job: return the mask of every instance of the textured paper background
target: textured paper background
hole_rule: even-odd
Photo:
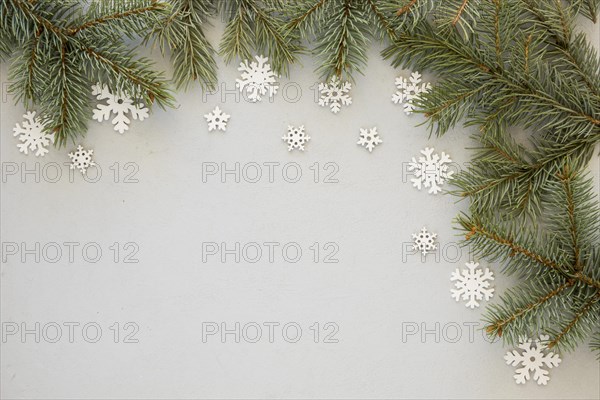
[[[291,78],[282,80],[288,100],[296,98],[295,88],[302,88],[298,102],[287,101],[281,92],[273,103],[249,104],[235,101],[236,65],[220,66],[219,78],[230,92],[222,102],[221,93],[204,98],[200,89],[178,94],[178,109],[163,111],[156,108],[149,121],[133,123],[130,131],[121,137],[110,125],[90,120],[90,130],[81,143],[95,150],[95,159],[103,171],[96,183],[85,182],[77,172],[70,180],[66,154],[75,148],[56,150],[41,160],[18,153],[11,129],[25,111],[6,96],[7,66],[2,67],[3,101],[0,115],[2,168],[17,168],[17,174],[6,176],[2,183],[2,242],[26,243],[30,247],[58,242],[64,256],[55,264],[29,256],[22,263],[18,255],[2,261],[1,322],[26,323],[31,329],[37,321],[53,337],[50,323],[63,326],[63,338],[52,344],[45,337],[35,344],[33,334],[23,340],[17,334],[1,343],[2,398],[512,398],[591,399],[600,396],[600,365],[583,345],[579,351],[564,356],[562,366],[552,371],[548,387],[516,386],[501,343],[487,344],[477,326],[482,310],[470,310],[450,298],[450,273],[470,258],[466,249],[457,257],[452,219],[468,205],[448,196],[430,196],[411,187],[405,164],[426,145],[450,153],[460,169],[472,154],[464,148],[477,145],[468,138],[473,131],[458,128],[442,138],[429,138],[420,116],[407,116],[389,100],[394,91],[394,78],[401,73],[379,58],[379,47],[374,43],[366,75],[358,77],[352,95],[355,103],[336,116],[315,104],[313,86],[317,80],[312,59],[304,59],[304,67],[293,67]],[[215,257],[202,262],[202,243],[297,242],[304,250],[299,263],[284,262],[278,247],[275,263],[269,263],[265,253],[260,263],[234,262],[232,255],[225,264]],[[260,183],[238,182],[231,175],[222,183],[218,175],[202,181],[202,169],[210,163],[240,164],[249,174],[255,163],[279,163],[273,183],[268,181],[266,167]],[[225,323],[230,328],[255,323],[263,326],[263,338],[255,344],[242,339],[236,344],[231,334],[224,344],[217,335],[202,341],[203,322]],[[405,252],[412,234],[424,226],[439,234],[443,257],[422,258]],[[305,153],[288,153],[282,138],[288,124],[304,124],[312,139]],[[227,133],[208,133],[203,115],[219,105],[232,116]],[[357,145],[359,129],[377,126],[384,142],[371,154]],[[87,343],[80,330],[87,323],[97,323],[103,330],[98,343]],[[282,177],[282,166],[297,162],[303,174],[299,183],[289,183]],[[288,343],[280,329],[287,323],[297,323],[303,330],[298,343]],[[323,244],[337,243],[339,263],[323,263]],[[139,326],[138,343],[124,343],[124,324],[131,321]],[[130,241],[139,247],[139,264],[123,263]],[[85,262],[81,248],[86,244],[93,258],[95,245],[103,249],[99,263]],[[339,183],[324,183],[327,162],[337,165]],[[497,294],[512,284],[495,264]],[[71,264],[63,242],[79,242]],[[339,343],[323,343],[333,324],[340,328],[335,336]],[[71,344],[64,323],[79,323]],[[271,344],[265,322],[279,323]],[[589,169],[598,181],[600,167],[596,155]],[[319,263],[314,263],[311,245],[320,243]],[[210,32],[214,43],[223,31],[220,23]],[[121,249],[117,263],[110,248],[116,241]],[[582,25],[597,40],[598,26]],[[39,184],[34,173],[21,176],[23,170],[39,168]],[[320,323],[319,344],[314,342],[314,323]],[[118,344],[110,327],[120,322]],[[319,162],[319,184],[310,167]],[[130,172],[138,183],[125,183]]]

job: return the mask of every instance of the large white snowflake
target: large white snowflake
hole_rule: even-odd
[[[424,256],[431,252],[437,249],[437,244],[434,243],[437,237],[437,233],[430,233],[424,226],[420,232],[412,235],[413,240],[414,242],[413,246],[413,250],[420,250]]]
[[[70,169],[77,169],[84,175],[86,174],[88,167],[96,165],[92,158],[93,154],[93,150],[85,150],[80,144],[76,151],[68,154],[71,160]]]
[[[208,123],[209,128],[209,132],[215,130],[219,130],[226,131],[227,127],[227,123],[230,117],[231,116],[225,113],[217,106],[213,111],[214,112],[204,115],[204,116]]]
[[[261,101],[262,97],[268,94],[270,98],[274,97],[278,90],[277,77],[272,70],[271,66],[268,62],[268,57],[256,56],[256,61],[252,61],[250,64],[248,60],[241,63],[238,70],[242,72],[241,79],[236,80],[236,85],[242,93],[246,91],[248,98],[251,102],[256,102]]]
[[[342,83],[338,77],[334,75],[328,83],[320,83],[319,88],[320,96],[319,101],[319,105],[323,107],[328,106],[335,115],[341,110],[342,105],[347,106],[352,105],[352,99],[348,94],[352,87],[351,83],[347,82]]]
[[[493,274],[487,267],[484,272],[479,266],[479,263],[469,262],[466,265],[468,269],[459,270],[458,268],[451,274],[451,281],[455,281],[455,285],[456,289],[451,289],[452,297],[458,301],[462,300],[466,302],[465,306],[473,309],[481,304],[478,301],[485,299],[486,301],[493,297],[494,289],[490,287],[490,281],[494,279]]]
[[[35,152],[35,156],[43,156],[49,152],[47,148],[50,143],[54,143],[54,135],[47,132],[39,117],[36,117],[36,112],[28,112],[23,116],[25,120],[22,122],[22,126],[17,123],[13,130],[13,136],[18,136],[18,138],[21,143],[17,144],[19,151],[27,155],[30,151]]]
[[[366,148],[371,153],[375,147],[383,142],[381,138],[380,139],[379,134],[377,131],[377,127],[369,129],[360,129],[360,136],[359,141],[356,143]]]
[[[293,149],[297,149],[302,151],[306,150],[304,146],[311,138],[305,133],[304,125],[297,128],[289,125],[287,134],[281,139],[287,142],[288,146],[288,151],[292,151]]]
[[[92,94],[99,100],[106,100],[106,104],[98,104],[96,109],[93,112],[93,119],[102,122],[110,118],[112,113],[116,115],[111,122],[114,126],[114,130],[122,134],[129,129],[129,125],[131,121],[127,116],[128,113],[135,119],[142,121],[150,116],[148,110],[142,103],[134,104],[133,100],[124,94],[113,94],[106,85],[97,84],[92,86]]]
[[[436,194],[442,191],[441,187],[444,183],[452,178],[454,171],[449,171],[448,164],[452,162],[449,156],[442,151],[442,155],[434,154],[434,148],[426,148],[420,152],[424,156],[420,156],[418,160],[413,157],[412,162],[409,163],[408,171],[414,172],[415,178],[411,179],[413,186],[420,190],[424,187],[429,189],[429,194]]]
[[[397,77],[395,83],[398,89],[398,91],[393,95],[392,100],[395,104],[403,103],[403,107],[406,114],[408,115],[412,114],[415,109],[415,105],[414,101],[420,97],[424,93],[431,91],[431,84],[427,82],[422,82],[422,76],[417,70],[411,74],[409,79],[402,77]]]
[[[543,367],[549,368],[558,367],[561,361],[559,355],[549,351],[546,343],[550,337],[546,335],[540,335],[539,340],[521,338],[518,347],[521,351],[515,350],[508,352],[504,357],[507,364],[515,367],[522,366],[514,371],[517,373],[513,376],[517,384],[525,384],[531,377],[530,372],[533,372],[533,379],[540,385],[546,385],[550,379],[548,370]]]

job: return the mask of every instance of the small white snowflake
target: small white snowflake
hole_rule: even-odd
[[[142,103],[134,104],[132,99],[123,94],[113,94],[106,85],[97,84],[92,86],[92,94],[99,100],[106,100],[106,104],[98,104],[96,109],[93,110],[93,119],[102,122],[110,118],[112,113],[116,115],[111,122],[114,126],[114,130],[122,134],[129,129],[129,125],[131,121],[126,114],[130,113],[133,118],[142,121],[150,116],[148,110]]]
[[[424,227],[420,232],[412,235],[413,240],[414,242],[413,246],[413,250],[420,250],[424,256],[431,252],[437,249],[437,244],[434,244],[438,234],[428,232],[428,230]]]
[[[251,63],[247,60],[241,63],[238,69],[241,73],[241,79],[236,80],[236,85],[242,93],[246,91],[248,98],[251,102],[256,102],[261,101],[262,97],[268,94],[270,98],[274,97],[278,90],[277,77],[271,69],[271,65],[268,62],[268,57],[256,56],[256,61],[252,61]]]
[[[209,127],[209,132],[215,130],[219,130],[226,131],[227,127],[227,122],[231,116],[225,113],[217,106],[213,111],[214,112],[204,115],[204,116],[208,123]]]
[[[36,112],[28,112],[23,116],[25,120],[23,121],[21,126],[17,123],[13,130],[13,136],[18,136],[19,141],[23,143],[17,144],[18,150],[28,156],[30,150],[35,152],[35,156],[45,156],[49,151],[47,148],[50,143],[54,143],[54,135],[45,131],[45,127],[42,123],[41,118],[36,117]]]
[[[481,304],[478,301],[485,299],[486,301],[493,297],[494,289],[489,287],[490,281],[494,279],[493,273],[487,268],[483,271],[479,266],[479,263],[469,262],[465,264],[468,269],[463,269],[462,272],[457,268],[451,275],[451,281],[455,281],[455,285],[456,289],[451,289],[452,297],[457,301],[467,301],[465,306],[473,309]]]
[[[306,135],[304,125],[297,128],[289,125],[287,134],[282,139],[287,142],[288,146],[288,151],[292,151],[293,149],[297,149],[302,151],[306,150],[304,146],[311,138]]]
[[[416,178],[411,179],[413,186],[420,190],[424,187],[429,189],[429,194],[436,194],[442,191],[441,186],[453,177],[454,171],[449,171],[448,164],[452,162],[449,156],[442,151],[442,155],[434,154],[434,148],[426,148],[420,152],[423,156],[419,157],[418,161],[413,157],[412,162],[409,163],[408,171],[413,172]]]
[[[514,377],[517,384],[525,384],[531,377],[530,372],[533,372],[533,379],[540,385],[546,385],[550,379],[548,370],[544,369],[543,367],[549,368],[558,367],[561,361],[559,355],[549,351],[546,343],[550,337],[546,335],[540,335],[539,340],[521,338],[517,347],[523,351],[514,350],[507,353],[504,357],[507,364],[516,367],[520,365],[523,367],[516,369]]]
[[[77,169],[84,175],[86,174],[88,167],[96,165],[92,158],[93,154],[93,150],[85,150],[80,144],[76,151],[68,154],[71,160],[70,169]]]
[[[347,106],[352,105],[352,99],[348,94],[352,87],[351,83],[347,82],[342,83],[338,77],[334,75],[328,83],[320,83],[319,88],[320,96],[319,101],[319,105],[323,107],[328,106],[335,115],[341,110],[342,105]]]
[[[379,134],[377,131],[377,127],[369,129],[360,129],[360,136],[359,141],[356,143],[366,148],[371,153],[375,147],[383,142],[381,138],[380,139]]]
[[[412,114],[415,109],[414,101],[420,97],[424,93],[428,93],[431,89],[431,84],[422,81],[422,75],[418,71],[411,73],[411,76],[408,80],[403,77],[397,77],[395,83],[398,89],[398,91],[393,95],[392,100],[395,104],[403,103],[404,110],[407,115]]]

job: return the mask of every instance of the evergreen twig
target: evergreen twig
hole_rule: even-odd
[[[0,6],[0,52],[3,59],[14,58],[10,72],[11,84],[8,90],[27,107],[37,105],[48,129],[55,134],[57,146],[64,145],[67,141],[85,133],[88,119],[91,113],[90,96],[91,86],[99,82],[107,84],[116,91],[126,92],[149,103],[155,102],[162,106],[171,105],[172,97],[161,74],[154,71],[152,62],[144,58],[137,57],[125,43],[124,38],[139,38],[149,31],[168,11],[168,4],[154,0],[93,1],[85,10],[78,1],[24,0],[5,0]]]
[[[220,12],[227,22],[227,26],[221,42],[220,52],[224,57],[226,62],[231,62],[234,58],[253,59],[253,51],[270,57],[272,67],[277,73],[289,74],[289,65],[298,61],[298,56],[304,51],[299,42],[299,36],[287,33],[284,28],[283,10],[285,9],[285,2],[278,0],[226,0],[220,2]]]
[[[361,73],[366,65],[368,57],[367,52],[371,39],[391,42],[397,39],[399,32],[403,29],[404,21],[397,15],[398,5],[402,2],[390,0],[299,0],[285,7],[284,12],[287,16],[286,35],[294,35],[303,37],[315,43],[312,52],[319,61],[317,72],[325,79],[335,76],[351,79],[356,72]]]
[[[470,200],[470,216],[464,215],[457,219],[476,255],[501,263],[507,273],[519,275],[523,283],[507,291],[500,302],[489,306],[486,316],[487,332],[514,345],[523,336],[545,333],[551,336],[548,346],[570,351],[590,336],[592,349],[600,351],[600,219],[598,198],[584,172],[600,139],[600,58],[583,33],[575,33],[576,17],[583,16],[595,21],[600,2],[596,0],[576,0],[568,2],[536,0],[450,0],[433,7],[432,19],[421,19],[410,29],[405,29],[383,53],[396,66],[413,67],[434,72],[441,78],[432,91],[417,102],[430,123],[431,132],[440,136],[459,124],[480,126],[475,139],[482,143],[469,166],[453,181],[459,189],[454,193]],[[515,126],[530,133],[529,141],[517,141],[512,134]],[[408,14],[419,2],[409,2],[398,9],[399,14]]]

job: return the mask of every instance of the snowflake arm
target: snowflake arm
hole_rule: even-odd
[[[147,109],[142,103],[138,103],[140,104],[133,105],[131,106],[130,111],[131,114],[134,119],[141,121],[149,117],[148,107]]]
[[[548,369],[559,366],[561,362],[560,356],[550,351],[545,343],[550,337],[546,335],[540,335],[539,340],[521,338],[517,350],[509,351],[504,357],[507,364],[517,368],[514,377],[516,384],[524,384],[531,379],[531,372],[533,372],[533,379],[540,385],[546,385],[550,379]]]
[[[101,122],[109,120],[112,111],[109,105],[99,104],[93,111],[93,119]],[[105,84],[105,86],[98,84],[92,86],[92,95],[96,97],[99,100],[104,100],[112,98],[112,95]]]
[[[516,368],[514,378],[517,384],[524,384],[530,379],[529,368],[526,367]],[[520,354],[517,350],[513,350],[513,351],[506,354],[504,358],[509,365],[516,367],[520,365],[522,360]],[[518,346],[522,349],[524,347]],[[527,348],[524,349],[527,350]]]

